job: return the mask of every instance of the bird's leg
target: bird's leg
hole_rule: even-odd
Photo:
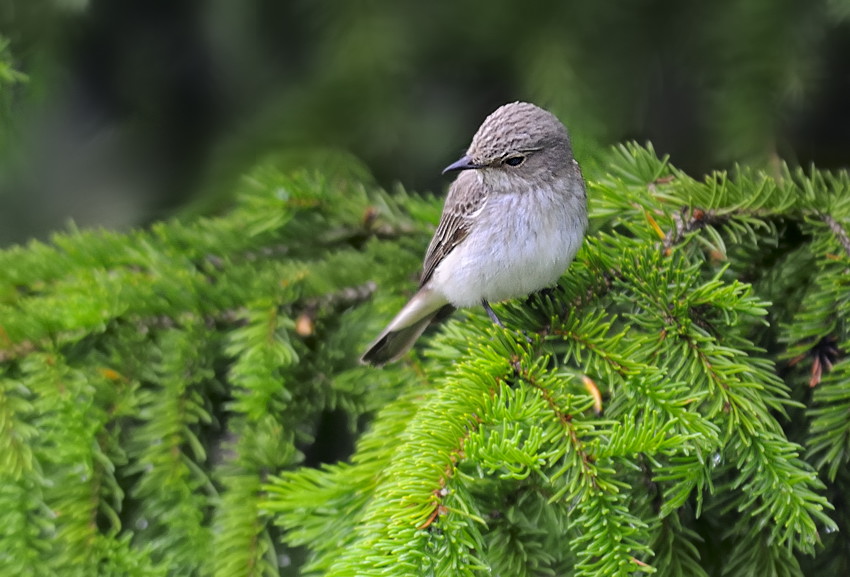
[[[486,299],[482,299],[482,305],[490,318],[496,325],[503,329],[507,328],[504,325],[492,309],[490,305]]]
[[[489,303],[486,299],[482,299],[482,305],[486,311],[492,322],[504,330],[508,330],[495,313],[492,309]],[[519,331],[518,334],[524,337],[528,343],[532,343],[534,341],[523,331]]]

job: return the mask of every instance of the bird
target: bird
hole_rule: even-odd
[[[432,321],[443,318],[458,308],[482,306],[495,324],[504,326],[489,304],[527,295],[553,285],[567,269],[581,246],[588,225],[586,188],[578,162],[574,159],[567,129],[553,113],[528,102],[513,102],[499,107],[482,122],[464,155],[444,169],[443,174],[458,173],[446,196],[440,220],[425,256],[418,290],[361,357],[362,364],[380,366],[397,360],[407,352]]]

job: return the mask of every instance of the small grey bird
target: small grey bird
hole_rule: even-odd
[[[587,215],[585,185],[578,164],[574,158],[566,128],[553,114],[530,103],[514,102],[500,107],[484,120],[463,157],[446,168],[443,173],[460,171],[448,192],[439,224],[425,256],[419,290],[401,310],[361,358],[361,362],[377,366],[396,360],[409,349],[433,319],[457,308],[482,305],[495,323],[503,326],[488,303],[527,295],[554,284],[571,263],[581,244],[587,227]]]

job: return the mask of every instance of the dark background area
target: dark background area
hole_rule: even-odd
[[[693,175],[741,162],[770,167],[778,160],[823,168],[845,168],[850,157],[850,3],[846,0],[723,0],[707,3],[655,0],[507,2],[503,0],[471,0],[445,3],[389,0],[335,2],[260,0],[0,0],[0,37],[8,42],[0,60],[28,76],[26,82],[0,78],[0,245],[41,236],[69,224],[126,227],[180,212],[209,212],[225,205],[238,175],[265,157],[293,167],[307,166],[328,170],[362,165],[385,187],[400,181],[407,189],[440,192],[446,184],[439,171],[465,148],[481,119],[502,103],[528,99],[557,113],[571,130],[577,155],[588,174],[603,167],[606,146],[628,139],[648,141]]]

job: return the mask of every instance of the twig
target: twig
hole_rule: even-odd
[[[847,232],[839,222],[835,218],[828,214],[821,213],[819,216],[827,225],[836,237],[847,255],[850,257],[850,237]]]

